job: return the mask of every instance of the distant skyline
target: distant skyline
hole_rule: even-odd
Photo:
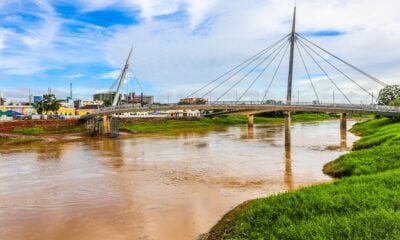
[[[16,101],[27,101],[29,89],[34,95],[46,93],[49,86],[58,97],[69,96],[69,83],[73,84],[74,98],[91,98],[93,93],[107,91],[118,75],[132,44],[134,49],[130,75],[138,78],[146,94],[154,95],[156,101],[173,101],[186,95],[290,32],[294,1],[262,0],[108,0],[0,0],[0,91],[9,99]],[[400,2],[393,0],[374,1],[344,0],[327,1],[321,0],[297,0],[298,12],[297,31],[327,49],[387,83],[392,84],[400,83],[400,50],[398,46],[400,39],[400,16],[398,12]],[[313,101],[313,95],[302,67],[296,57],[294,87],[293,94],[299,92],[301,101]],[[316,68],[310,70],[324,101],[329,101],[332,97],[333,88],[323,75]],[[284,99],[287,80],[287,62],[279,73],[271,98]],[[350,83],[342,80],[341,86],[358,101],[369,102],[370,98]],[[251,90],[248,98],[253,100],[262,94],[271,75],[267,73],[260,81],[260,85]],[[377,95],[380,88],[360,76],[354,75],[367,89]],[[136,81],[130,81],[123,91],[141,91]],[[234,98],[235,91],[243,91],[244,86],[240,86],[227,96],[227,100]],[[336,92],[337,102],[342,101],[340,94]]]

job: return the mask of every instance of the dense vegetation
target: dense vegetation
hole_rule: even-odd
[[[329,173],[343,178],[332,183],[324,184],[249,202],[228,213],[211,231],[205,239],[363,239],[400,239],[400,150],[399,146],[400,124],[385,118],[358,124],[351,130],[364,136],[355,143],[355,149],[350,153],[341,157],[326,167]]]

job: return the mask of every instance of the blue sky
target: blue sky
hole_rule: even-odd
[[[61,99],[69,93],[69,83],[73,82],[74,98],[90,98],[93,93],[107,90],[119,73],[130,47],[134,45],[134,54],[130,76],[138,77],[146,93],[154,95],[158,101],[174,100],[184,96],[278,39],[290,31],[293,1],[263,0],[241,0],[232,2],[228,0],[52,0],[8,0],[0,2],[0,90],[9,99],[16,101],[26,101],[29,89],[33,94],[42,94],[50,87]],[[400,38],[397,28],[400,22],[397,11],[399,3],[393,0],[386,0],[384,4],[373,1],[350,1],[340,0],[329,2],[321,0],[298,0],[298,32],[389,83],[396,83],[399,78],[400,52],[397,46]],[[297,58],[294,88],[303,93],[304,101],[313,99],[312,93],[301,64]],[[287,63],[279,73],[270,98],[284,99],[287,69]],[[334,90],[316,68],[311,67],[319,92],[329,98]],[[267,74],[249,93],[248,99],[262,95],[269,79]],[[367,98],[356,88],[338,76],[338,80],[348,93],[354,95],[364,102]],[[375,91],[379,90],[376,86],[356,75],[365,87]],[[132,80],[124,87],[124,91],[140,89]],[[246,88],[245,84],[236,88],[239,92]],[[229,93],[226,100],[231,99],[235,93]],[[215,97],[221,92],[215,91]]]

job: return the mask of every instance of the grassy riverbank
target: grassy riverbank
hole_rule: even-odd
[[[331,183],[310,187],[287,193],[248,202],[231,211],[213,228],[205,239],[362,239],[400,239],[400,127],[400,123],[393,122],[388,119],[384,118],[377,120],[372,120],[353,126],[352,131],[364,136],[356,142],[353,151],[326,165],[324,169],[326,173],[342,178]]]
[[[73,126],[66,126],[51,128],[35,127],[21,128],[17,128],[13,131],[9,133],[3,134],[0,135],[0,145],[18,145],[31,143],[38,142],[45,140],[49,136],[54,135],[58,135],[61,139],[63,134],[82,133],[86,131],[84,125],[75,125]]]
[[[86,131],[84,125],[76,125],[74,126],[67,126],[52,128],[35,127],[25,128],[16,128],[13,132],[14,134],[25,135],[36,136],[54,134],[78,133],[81,133]]]
[[[183,130],[209,129],[232,125],[247,124],[247,116],[229,116],[225,117],[209,118],[204,118],[192,120],[175,120],[153,121],[133,121],[129,123],[122,124],[120,128],[122,131],[126,131],[136,133],[144,133],[175,132]],[[308,122],[330,120],[337,119],[337,116],[333,115],[324,114],[306,113],[302,113],[298,114],[292,114],[292,122]],[[254,117],[254,124],[284,124],[284,119],[279,117]]]

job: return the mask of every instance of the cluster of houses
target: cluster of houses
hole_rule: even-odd
[[[60,101],[60,106],[57,111],[47,111],[39,115],[34,106],[34,105],[40,103],[47,96],[52,96],[55,100],[55,96],[49,92],[49,94],[41,96],[30,96],[28,103],[14,104],[7,103],[1,95],[2,100],[0,106],[0,120],[31,119],[29,120],[55,118],[62,119],[73,118],[97,112],[99,108],[103,107],[113,99],[115,95],[115,92],[105,93],[101,93],[93,95],[93,100],[73,100],[72,97],[68,97],[64,100]],[[119,116],[122,118],[176,118],[197,117],[201,117],[201,112],[197,110],[173,110],[169,111],[139,112],[126,113]],[[142,105],[153,104],[153,96],[147,96],[142,94],[138,95],[131,93],[121,96],[121,102],[128,104],[135,104]],[[196,104],[208,104],[208,99],[192,98],[186,98],[180,100],[179,104],[187,104],[191,105]]]

